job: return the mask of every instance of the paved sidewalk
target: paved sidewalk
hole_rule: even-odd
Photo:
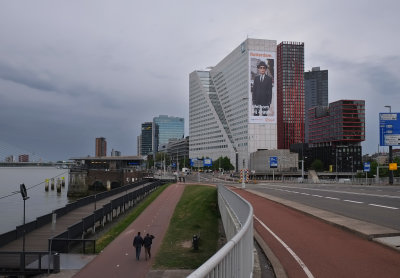
[[[173,184],[168,187],[156,200],[151,203],[131,225],[103,250],[103,252],[91,261],[77,273],[74,276],[74,271],[63,271],[55,277],[74,277],[78,278],[83,277],[94,277],[98,278],[105,277],[130,277],[145,278],[149,272],[154,261],[154,257],[159,249],[176,206],[183,192],[184,188],[184,184]],[[144,257],[144,247],[142,250],[140,261],[136,261],[135,255],[135,251],[132,245],[133,239],[139,230],[143,236],[147,233],[155,235],[152,247],[152,258],[146,261]]]

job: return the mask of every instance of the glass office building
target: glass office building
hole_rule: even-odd
[[[140,139],[141,143],[140,148],[140,154],[144,156],[149,154],[152,153],[153,139],[153,123],[151,122],[146,122],[141,124],[141,134]]]
[[[184,138],[184,118],[174,117],[165,115],[161,115],[153,118],[153,142],[154,144],[153,149],[155,154],[160,150],[162,145],[166,145],[170,139],[180,139]]]
[[[207,157],[215,160],[221,157],[227,156],[236,169],[248,168],[248,164],[251,153],[261,149],[277,149],[276,68],[276,40],[247,39],[236,48],[215,66],[204,70],[198,70],[191,73],[189,77],[189,158],[196,158]]]
[[[305,98],[305,142],[309,142],[309,129],[308,110],[314,107],[319,106],[328,106],[328,70],[320,70],[320,67],[313,67],[312,70],[304,73]]]

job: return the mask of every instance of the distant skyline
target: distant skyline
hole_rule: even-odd
[[[188,113],[189,73],[213,66],[248,37],[273,40],[305,42],[305,71],[318,67],[329,70],[329,103],[342,99],[362,99],[366,101],[366,141],[362,143],[364,154],[377,152],[379,141],[378,112],[389,112],[385,105],[392,105],[392,112],[400,112],[400,63],[398,27],[400,23],[398,15],[400,2],[386,0],[369,3],[360,0],[350,1],[267,1],[207,0],[195,2],[182,0],[145,2],[123,0],[53,1],[49,0],[23,1],[3,0],[0,4],[0,160],[18,153],[10,153],[13,149],[34,154],[46,161],[66,160],[72,157],[94,155],[96,137],[106,137],[109,150],[114,149],[125,155],[136,155],[136,137],[140,135],[141,123],[152,120],[157,114],[185,118],[185,136],[188,135]]]

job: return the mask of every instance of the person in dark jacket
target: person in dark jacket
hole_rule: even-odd
[[[136,259],[139,260],[141,251],[141,247],[143,246],[143,241],[144,241],[142,237],[141,238],[141,234],[139,231],[136,237],[135,235],[133,242],[133,245],[136,249]]]
[[[151,249],[152,241],[154,237],[153,235],[149,235],[148,232],[144,238],[143,243],[143,244],[145,248],[145,258],[147,261],[147,257],[151,258]]]
[[[252,104],[258,106],[263,109],[263,115],[264,117],[271,104],[272,98],[272,79],[266,72],[268,65],[262,60],[257,66],[258,71],[258,75],[254,78],[254,82],[251,90],[252,92]]]

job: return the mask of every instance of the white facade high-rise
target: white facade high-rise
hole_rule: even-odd
[[[189,81],[189,158],[209,157],[215,160],[221,157],[227,156],[236,169],[248,168],[248,164],[251,153],[261,149],[277,149],[277,137],[276,120],[277,116],[276,101],[276,40],[247,39],[214,67],[204,70],[195,71],[190,74]],[[257,103],[252,88],[255,78],[259,77],[258,67],[260,63],[266,66],[266,73],[272,81],[272,88],[269,92],[269,103]]]

